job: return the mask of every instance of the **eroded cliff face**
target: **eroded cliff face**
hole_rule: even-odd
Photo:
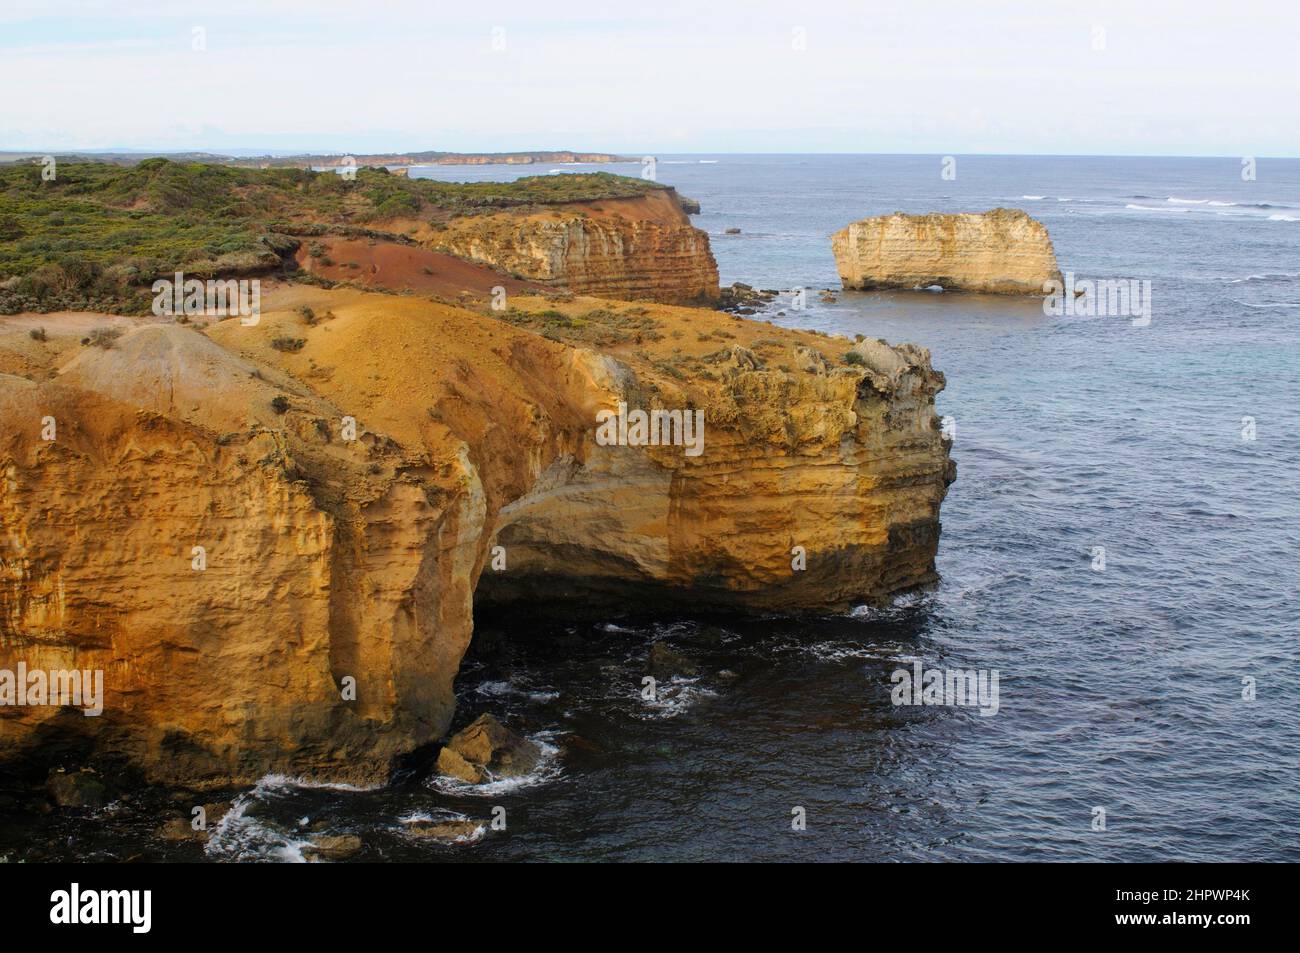
[[[933,398],[944,384],[924,349],[864,342],[855,346],[867,369],[835,367],[813,346],[797,345],[789,371],[737,344],[714,353],[715,380],[663,383],[646,394],[639,379],[611,382],[610,392],[627,405],[704,408],[704,447],[697,457],[678,447],[658,447],[631,454],[625,447],[588,446],[585,459],[557,458],[527,493],[503,508],[495,537],[510,556],[508,572],[484,574],[477,593],[481,608],[518,601],[564,613],[602,613],[645,606],[791,612],[848,610],[852,605],[933,580],[940,506],[953,473],[935,420]],[[806,554],[806,568],[794,569],[799,552]]]
[[[692,226],[672,190],[659,190],[640,197],[552,206],[529,214],[510,212],[453,219],[441,230],[425,227],[417,231],[418,237],[432,248],[492,266],[518,278],[594,296],[672,303],[708,302],[718,297],[718,273],[706,233]]]
[[[86,319],[42,320],[49,340],[30,339],[23,318],[0,320],[0,466],[0,669],[102,669],[105,712],[96,718],[47,706],[0,707],[0,757],[71,752],[129,762],[153,779],[191,784],[249,782],[269,772],[352,782],[382,782],[395,758],[445,734],[454,710],[453,679],[472,635],[475,591],[484,607],[582,599],[631,613],[689,604],[758,611],[840,609],[933,580],[939,506],[954,473],[932,404],[943,383],[923,349],[862,342],[856,366],[840,360],[850,344],[688,308],[634,308],[598,299],[511,301],[521,311],[549,314],[559,307],[581,329],[595,316],[637,330],[617,344],[552,339],[482,314],[413,298],[289,287],[268,293],[260,326],[225,321],[204,329],[117,318],[127,332],[108,350],[80,345]],[[600,446],[595,437],[598,412],[629,408],[697,408],[706,416],[702,452],[691,457],[682,446]],[[296,312],[303,305],[333,316],[307,326]],[[806,569],[794,569],[794,546],[806,552]],[[291,337],[302,345],[286,351],[271,344]]]
[[[984,213],[910,215],[899,213],[856,221],[832,236],[832,247],[845,289],[916,288],[939,285],[946,289],[1005,294],[1044,294],[1044,282],[1062,279],[1052,244],[1045,227],[1020,210],[998,208]]]

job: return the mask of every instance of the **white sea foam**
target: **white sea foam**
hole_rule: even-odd
[[[1174,204],[1197,205],[1207,204],[1210,200],[1206,199],[1185,199],[1174,197],[1168,197],[1166,201]]]
[[[286,862],[306,862],[302,850],[312,843],[257,816],[247,816],[246,811],[254,802],[265,802],[300,789],[321,789],[350,792],[375,791],[385,786],[381,783],[366,785],[318,781],[279,774],[268,774],[260,779],[253,787],[237,796],[230,809],[211,832],[204,852],[210,857],[220,860],[270,860]]]
[[[1229,279],[1229,283],[1245,283],[1261,281],[1266,282],[1279,282],[1290,281],[1300,278],[1300,273],[1272,273],[1268,274],[1253,274],[1243,277]]]
[[[379,790],[386,786],[381,782],[363,785],[340,782],[329,782],[277,774],[268,774],[258,781],[253,790],[265,792],[274,791],[290,791],[294,789],[323,789],[352,792],[362,792]]]
[[[867,659],[891,657],[889,653],[877,649],[832,642],[804,643],[799,647],[801,651],[811,655],[820,661],[835,662],[844,661],[850,659]]]
[[[865,604],[854,607],[848,614],[852,618],[866,619],[875,618],[881,615],[903,611],[913,608],[923,603],[925,597],[923,593],[917,592],[903,592],[891,598],[888,605],[883,607],[875,607]]]
[[[717,693],[701,685],[699,677],[673,676],[670,680],[659,682],[653,699],[644,698],[639,688],[634,690],[634,697],[641,702],[642,709],[637,716],[643,720],[664,720],[678,717],[688,711],[702,699],[717,697]]]
[[[1290,216],[1279,214],[1275,214],[1268,217],[1268,221],[1278,221],[1293,222],[1300,221],[1300,217],[1294,216]]]
[[[246,810],[255,802],[262,801],[266,793],[282,787],[277,776],[267,776],[250,790],[237,796],[231,807],[212,830],[205,848],[205,855],[213,859],[233,861],[265,860],[302,863],[307,861],[302,852],[311,842],[272,825],[261,818],[246,816]],[[273,779],[271,784],[266,784],[268,778]]]
[[[536,690],[519,686],[504,680],[484,681],[473,689],[478,694],[493,698],[500,698],[512,695],[524,697],[537,702],[551,701],[559,697],[560,692],[549,689],[542,689]]]
[[[1035,201],[1042,200],[1046,197],[1042,195],[1030,195],[1026,194],[1021,196],[1022,199]]]

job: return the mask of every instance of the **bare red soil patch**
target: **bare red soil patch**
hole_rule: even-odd
[[[364,287],[380,287],[397,291],[404,290],[455,298],[466,292],[478,296],[490,295],[494,287],[504,287],[508,293],[537,292],[544,289],[535,283],[509,277],[489,267],[417,246],[367,239],[325,237],[303,243],[295,256],[300,267],[313,274],[334,281],[352,281]],[[312,255],[312,247],[319,251],[319,246],[324,246],[323,253]]]

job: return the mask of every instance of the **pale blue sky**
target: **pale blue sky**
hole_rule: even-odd
[[[235,0],[207,3],[4,0],[0,17],[0,149],[60,150],[93,148],[314,150],[348,152],[430,149],[478,151],[566,148],[628,152],[856,152],[1243,155],[1300,156],[1296,100],[1300,90],[1300,3],[1131,0],[1124,2],[785,2],[560,0],[486,3]],[[203,28],[207,50],[192,50],[195,28]]]

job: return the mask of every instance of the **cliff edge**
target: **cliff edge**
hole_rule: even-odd
[[[594,296],[677,304],[713,302],[719,295],[718,269],[705,231],[693,227],[674,189],[662,188],[638,196],[569,203],[461,217],[406,231],[427,247],[499,269],[514,278]]]
[[[103,671],[103,715],[47,705],[0,707],[0,757],[100,759],[131,764],[152,779],[197,785],[252,781],[270,772],[336,781],[383,782],[395,759],[445,734],[455,709],[453,680],[472,635],[475,603],[534,611],[539,600],[610,606],[625,614],[706,605],[758,612],[838,611],[934,580],[940,504],[955,473],[933,406],[943,381],[923,348],[841,340],[734,319],[713,311],[579,298],[516,297],[502,314],[365,291],[282,286],[267,291],[260,325],[225,320],[202,328],[153,319],[85,315],[0,317],[0,409],[8,423],[0,440],[0,669]],[[645,440],[634,413],[655,410],[676,439]],[[95,324],[112,326],[119,336],[89,334]]]

